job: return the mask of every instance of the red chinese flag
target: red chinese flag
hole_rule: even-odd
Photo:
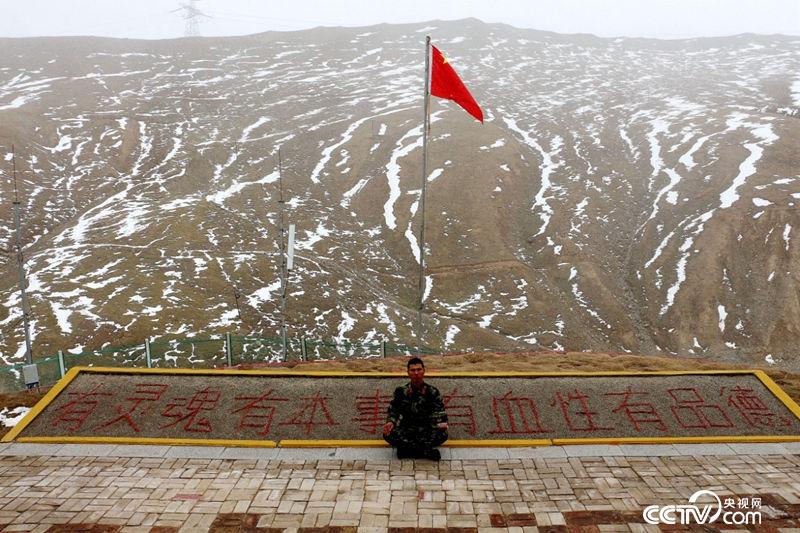
[[[482,111],[455,71],[444,56],[435,46],[431,45],[432,51],[431,84],[431,95],[447,99],[453,100],[470,114],[483,124],[483,115]]]

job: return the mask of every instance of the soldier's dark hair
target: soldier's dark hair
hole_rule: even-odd
[[[422,365],[423,369],[425,368],[424,362],[418,357],[414,357],[407,361],[407,370],[412,365],[413,365],[417,364]]]

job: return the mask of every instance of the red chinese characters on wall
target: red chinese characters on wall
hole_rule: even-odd
[[[510,389],[505,395],[492,398],[492,412],[496,425],[494,429],[488,432],[492,434],[510,434],[519,435],[543,433],[550,430],[544,428],[534,400],[530,397],[513,395]]]
[[[103,385],[99,384],[90,390],[82,392],[72,392],[68,393],[68,397],[74,397],[71,401],[67,402],[58,409],[56,417],[52,424],[53,427],[62,427],[70,432],[74,432],[80,429],[86,420],[91,416],[102,399],[113,396],[111,392],[102,391]]]
[[[733,428],[734,424],[720,405],[707,403],[700,393],[697,388],[687,387],[668,389],[667,391],[673,402],[670,408],[673,415],[679,426],[689,429]]]
[[[603,395],[609,397],[621,396],[623,400],[610,412],[624,414],[627,420],[633,427],[636,432],[641,432],[642,428],[646,426],[662,432],[666,432],[668,428],[652,403],[647,401],[634,401],[634,396],[649,396],[648,392],[631,390],[629,386],[625,391],[606,393]]]
[[[330,398],[322,396],[319,390],[312,396],[302,397],[303,406],[289,419],[280,423],[280,425],[293,425],[305,428],[306,435],[311,435],[313,429],[319,426],[332,426],[338,424],[331,415],[327,403]]]
[[[114,410],[117,412],[118,416],[100,424],[97,428],[103,428],[115,425],[124,422],[137,433],[141,431],[139,426],[134,419],[148,414],[155,403],[160,400],[163,395],[168,388],[167,384],[147,383],[142,384],[137,384],[132,395],[125,398],[122,403],[115,405]]]
[[[589,398],[583,391],[576,389],[564,393],[557,391],[554,398],[550,403],[551,407],[558,407],[568,427],[571,431],[593,433],[594,432],[613,429],[612,427],[602,426],[598,423],[596,419],[598,412],[590,409],[589,404]]]
[[[458,388],[454,388],[450,393],[444,396],[443,401],[448,418],[448,424],[450,428],[459,426],[467,428],[465,430],[469,435],[473,436],[477,434],[477,423],[474,414],[472,404],[471,406],[473,395],[460,394]]]
[[[792,421],[786,417],[780,417],[765,404],[751,388],[743,387],[737,385],[729,389],[725,387],[720,388],[720,395],[728,405],[736,410],[741,417],[749,424],[754,427],[758,427],[771,428],[779,426],[791,427]]]
[[[376,388],[374,392],[363,396],[356,396],[355,407],[358,414],[350,420],[358,423],[358,427],[359,431],[372,435],[378,434],[380,429],[386,421],[388,408],[391,402],[392,396],[387,394],[382,394],[380,388]]]
[[[161,413],[162,417],[175,419],[174,421],[160,427],[164,429],[181,424],[185,431],[192,432],[211,433],[213,429],[211,421],[204,413],[215,410],[219,405],[221,394],[220,390],[213,390],[207,387],[195,392],[190,398],[174,398]]]
[[[545,395],[532,379],[530,384],[483,392],[459,383],[443,393],[442,398],[449,419],[450,439],[499,436],[506,438],[524,438],[592,435],[607,436],[682,434],[734,434],[738,429],[761,428],[768,430],[798,425],[794,418],[771,407],[773,403],[760,391],[744,385],[711,388],[687,386],[635,389],[631,386],[608,390],[591,384],[552,389]],[[67,433],[104,429],[131,434],[173,435],[175,428],[191,433],[287,438],[297,434],[312,438],[324,434],[344,439],[380,435],[391,399],[389,388],[395,382],[373,383],[367,389],[326,395],[326,389],[271,388],[267,390],[240,392],[233,388],[170,389],[171,385],[146,378],[145,382],[116,387],[101,384],[75,392],[65,391],[47,424]]]
[[[265,436],[269,434],[277,407],[283,402],[288,402],[290,398],[284,398],[275,396],[274,390],[270,389],[265,393],[259,396],[238,396],[234,398],[238,402],[248,402],[241,407],[232,412],[239,415],[237,430],[250,429],[255,429],[257,434],[261,436]]]

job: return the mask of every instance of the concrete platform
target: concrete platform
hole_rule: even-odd
[[[469,448],[443,449],[443,461],[395,460],[388,448],[255,449],[251,448],[11,443],[0,448],[0,531],[81,531],[160,532],[244,531],[310,533],[323,530],[342,533],[400,531],[393,528],[412,528],[433,533],[610,531],[662,531],[658,526],[645,523],[642,510],[651,505],[686,504],[688,497],[699,490],[713,490],[722,500],[741,501],[758,497],[762,530],[795,533],[800,529],[800,443],[618,446],[583,446],[532,448]],[[708,530],[737,529],[723,524],[707,524]]]

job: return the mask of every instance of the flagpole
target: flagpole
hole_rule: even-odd
[[[422,350],[424,333],[423,322],[425,279],[425,202],[427,175],[427,141],[429,125],[430,75],[430,36],[426,36],[425,61],[424,101],[423,140],[422,181],[419,207],[421,215],[419,246],[419,266],[418,299],[417,334],[418,350]]]

